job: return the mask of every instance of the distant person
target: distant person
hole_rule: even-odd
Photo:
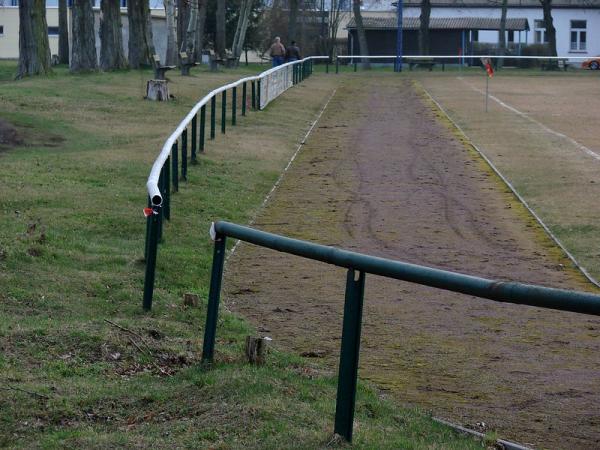
[[[275,37],[274,42],[270,48],[270,55],[272,59],[272,68],[283,64],[286,53],[286,49],[281,42],[280,37]]]
[[[297,61],[301,59],[302,59],[300,52],[300,50],[295,41],[291,41],[291,45],[287,48],[286,53],[286,62],[290,62]]]

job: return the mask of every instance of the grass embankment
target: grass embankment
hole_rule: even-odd
[[[206,298],[212,246],[207,233],[210,221],[218,218],[244,223],[253,215],[333,86],[334,80],[317,76],[293,89],[266,110],[240,119],[239,126],[209,143],[199,165],[189,168],[189,180],[173,198],[172,221],[165,226],[165,241],[159,251],[154,309],[149,315],[141,312],[143,265],[145,181],[152,162],[166,138],[198,98],[211,89],[248,72],[245,68],[217,74],[201,73],[185,78],[171,74],[172,103],[155,103],[142,100],[147,71],[74,76],[59,68],[53,77],[11,82],[14,65],[0,62],[0,118],[14,124],[25,143],[0,151],[0,447],[79,447],[315,448],[327,445],[332,430],[336,377],[300,358],[273,351],[266,366],[258,368],[244,364],[240,355],[244,336],[252,331],[246,323],[228,313],[221,314],[217,361],[210,371],[198,367],[205,307],[183,308],[181,295],[190,291]],[[463,448],[475,445],[414,411],[401,410],[361,384],[358,397],[354,443],[359,448]]]

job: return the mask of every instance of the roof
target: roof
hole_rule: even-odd
[[[500,19],[477,17],[455,17],[453,18],[431,18],[429,28],[436,30],[500,30]],[[397,30],[397,19],[394,17],[363,17],[363,25],[365,29],[390,30]],[[526,18],[506,18],[506,31],[520,31],[529,30],[528,22]],[[420,26],[420,17],[404,17],[402,23],[404,30],[417,30]],[[352,29],[356,28],[354,16],[348,23],[347,28]]]
[[[441,7],[466,8],[500,8],[501,4],[501,0],[431,0],[431,4],[432,8]],[[600,9],[600,0],[552,0],[552,8],[596,9]],[[363,0],[363,10],[368,11],[387,11],[395,9],[395,0]],[[507,4],[508,8],[542,8],[539,0],[508,0]],[[404,8],[411,7],[420,7],[421,0],[403,0],[403,4]]]

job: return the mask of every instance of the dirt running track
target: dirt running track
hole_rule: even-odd
[[[275,195],[255,224],[257,228],[380,256],[493,278],[536,283],[554,287],[590,289],[559,255],[537,227],[474,153],[462,144],[413,85],[390,76],[344,77],[334,98]],[[430,410],[434,415],[472,426],[482,421],[502,437],[544,448],[600,448],[600,320],[594,317],[498,303],[367,275],[360,376],[372,381],[404,403]],[[240,246],[227,265],[224,298],[230,308],[250,319],[262,334],[273,337],[276,346],[298,353],[311,352],[337,371],[345,270],[244,244]]]

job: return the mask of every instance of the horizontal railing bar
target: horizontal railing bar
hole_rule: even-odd
[[[355,269],[373,274],[489,299],[500,302],[519,304],[587,314],[600,315],[600,295],[590,293],[558,289],[514,282],[497,281],[419,265],[372,256],[290,238],[227,222],[221,221],[213,224],[212,234],[223,235],[275,250],[320,261],[342,267]]]
[[[523,56],[503,55],[505,56],[495,55],[402,55],[401,59],[435,59],[446,58],[459,59],[478,58],[501,59],[558,59],[582,60],[593,59],[589,56]],[[357,58],[378,59],[395,59],[399,57],[395,55],[338,55],[336,59],[353,59]]]
[[[290,65],[299,64],[305,61],[313,59],[327,59],[330,57],[324,56],[311,56],[298,61],[290,62],[273,68],[254,76],[243,78],[234,82],[220,87],[212,91],[203,97],[190,111],[180,123],[172,134],[167,139],[153,165],[147,181],[147,189],[151,202],[155,206],[160,206],[162,202],[162,196],[158,187],[158,179],[162,168],[171,150],[172,145],[181,135],[183,131],[202,107],[208,103],[212,97],[224,91],[240,85],[245,82],[256,81],[282,68]]]

